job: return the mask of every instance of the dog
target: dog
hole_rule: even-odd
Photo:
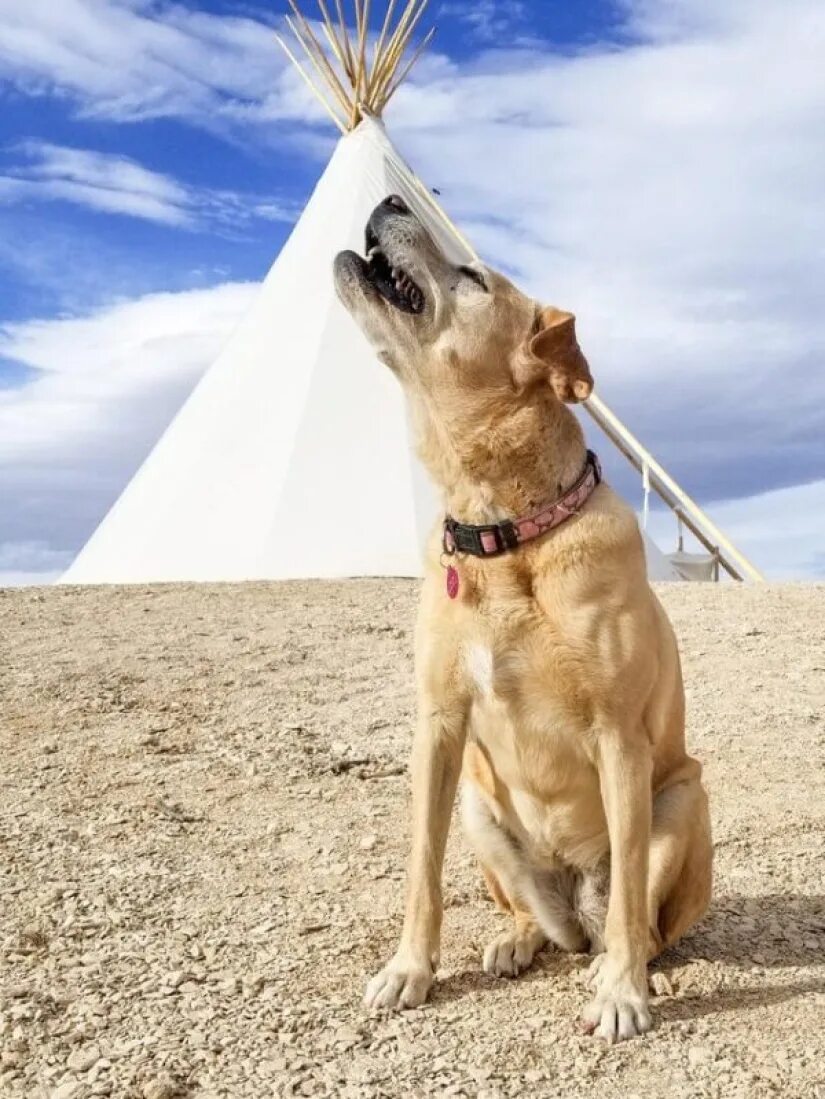
[[[338,254],[333,267],[337,294],[406,394],[420,456],[441,489],[449,516],[428,545],[416,638],[418,718],[412,753],[412,839],[405,920],[398,952],[367,986],[365,1001],[370,1008],[413,1008],[426,1001],[439,961],[444,851],[458,782],[462,777],[462,818],[494,900],[512,915],[512,928],[488,946],[482,964],[490,974],[516,976],[548,942],[565,951],[596,953],[591,969],[592,1001],[583,1009],[582,1026],[610,1042],[631,1038],[651,1028],[646,964],[702,917],[711,897],[712,849],[708,804],[699,762],[686,753],[684,692],[677,643],[667,616],[648,582],[642,537],[634,514],[603,480],[569,404],[588,399],[594,383],[570,313],[535,303],[500,274],[479,264],[455,266],[400,196],[390,196],[375,209],[366,228],[366,258],[350,251]]]

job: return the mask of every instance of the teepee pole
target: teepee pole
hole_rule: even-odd
[[[410,5],[418,0],[405,0],[403,9],[400,14],[398,24],[393,28],[391,18],[396,5],[396,0],[390,0],[380,38],[380,50],[376,49],[367,95],[368,101],[374,110],[376,101],[375,92],[387,64],[389,52],[396,35],[398,28],[403,22]]]
[[[383,106],[386,107],[398,89],[403,83],[432,41],[436,33],[436,28],[432,27],[420,44],[399,76],[393,81],[392,85],[388,90],[383,101]]]
[[[348,28],[344,14],[342,4],[342,0],[336,0],[336,9],[338,17],[342,43],[347,62],[345,69],[346,74],[351,83],[354,82],[355,74],[355,70]]]
[[[363,66],[362,45],[366,31],[364,19],[363,0],[353,0],[355,16],[355,34],[353,48],[354,65],[352,82],[353,88],[352,105],[350,121],[350,128],[354,129],[360,121],[360,108],[362,101],[362,90],[364,78]]]
[[[371,72],[367,88],[367,97],[369,97],[378,65],[383,55],[384,44],[392,22],[392,18],[397,0],[389,0],[381,30],[374,49],[372,63]]]
[[[338,98],[347,113],[350,108],[350,100],[328,60],[324,51],[306,20],[294,0],[288,0],[302,26],[300,32],[289,16],[285,17],[290,28],[303,47],[313,65]]]
[[[275,33],[275,38],[313,94],[319,101],[339,130],[345,135],[348,131],[346,126],[335,113],[328,100],[319,90],[281,36]]]
[[[382,79],[378,94],[382,111],[390,98],[388,89],[402,59],[408,48],[413,35],[426,7],[427,0],[425,0],[414,19],[398,43]]]
[[[388,85],[396,72],[400,61],[409,43],[411,37],[426,8],[428,0],[421,0],[420,7],[416,10],[419,0],[410,0],[402,15],[401,19],[385,51],[385,59],[380,76],[376,82],[373,93],[373,101],[379,110],[383,109],[385,102],[384,94]]]
[[[335,54],[345,71],[343,48],[326,4],[324,0],[317,0],[327,38]]]
[[[318,5],[322,16],[324,32],[332,50],[334,55],[338,61],[344,74],[347,75],[347,60],[342,46],[338,38],[335,28],[324,0],[318,0]]]
[[[695,502],[674,480],[616,415],[594,393],[583,406],[600,427],[609,426],[614,434],[619,436],[626,445],[640,460],[648,465],[654,482],[658,481],[681,506],[688,517],[692,517],[725,553],[741,572],[751,580],[763,582],[764,576],[730,541]],[[671,510],[678,511],[671,502]]]
[[[359,81],[356,98],[360,101],[367,88],[367,67],[366,48],[367,42],[371,0],[360,0],[362,5],[361,20],[361,31],[359,41],[359,52],[358,61]]]
[[[683,541],[681,535],[682,526],[686,527],[714,559],[717,565],[721,565],[733,580],[740,581],[745,579],[732,563],[685,512],[672,495],[654,475],[649,478],[651,487],[676,517],[680,532],[679,543],[679,551],[683,551]],[[584,406],[606,437],[627,460],[640,475],[644,475],[645,464],[610,426],[606,420],[601,420],[590,406],[591,398]]]
[[[374,76],[373,84],[370,90],[370,107],[379,113],[382,105],[381,93],[395,71],[398,63],[397,52],[399,44],[403,39],[419,0],[408,0],[397,25],[384,52],[384,56],[378,72]],[[426,6],[427,0],[422,0],[422,8]]]

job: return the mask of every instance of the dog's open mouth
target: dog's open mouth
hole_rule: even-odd
[[[401,311],[413,314],[422,314],[425,304],[424,293],[404,269],[392,265],[382,250],[377,235],[369,226],[366,231],[366,264],[363,275],[385,301]]]

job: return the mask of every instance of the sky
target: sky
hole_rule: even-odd
[[[573,310],[601,395],[744,551],[772,577],[804,579],[825,577],[825,122],[825,7],[817,0],[537,0],[432,0],[437,41],[390,107],[386,121],[395,143],[487,260],[541,299]],[[59,575],[89,536],[243,315],[323,169],[338,136],[273,41],[286,4],[233,0],[4,0],[0,7],[0,584],[46,582]],[[610,476],[636,505],[642,501],[638,480],[611,457]],[[662,548],[672,548],[676,534],[670,516],[654,514],[652,528]],[[593,442],[605,457],[609,448],[593,430]]]

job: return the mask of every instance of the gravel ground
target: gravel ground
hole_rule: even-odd
[[[643,1038],[611,1049],[576,1032],[587,959],[543,953],[532,971],[514,982],[485,977],[479,968],[482,948],[501,926],[457,828],[448,853],[443,968],[430,1005],[409,1014],[368,1016],[359,1005],[365,979],[391,954],[399,931],[408,825],[406,760],[413,713],[411,628],[417,586],[409,581],[0,591],[0,744],[2,748],[0,1096],[33,1099],[313,1096],[551,1096],[566,1097],[825,1096],[825,909],[823,883],[825,586],[668,586],[661,590],[682,642],[687,679],[690,747],[706,764],[717,846],[715,901],[705,921],[657,966],[656,1029]]]

